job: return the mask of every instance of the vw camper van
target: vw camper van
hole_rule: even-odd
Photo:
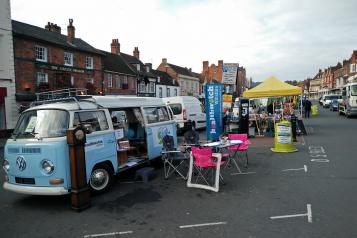
[[[167,134],[173,135],[175,144],[177,142],[175,121],[171,118],[167,107],[162,99],[156,98],[108,96],[95,96],[82,100],[71,98],[65,100],[51,101],[29,108],[21,114],[11,138],[7,140],[4,150],[4,158],[3,167],[6,173],[3,187],[7,190],[24,194],[41,195],[60,195],[69,193],[71,188],[69,153],[66,135],[68,128],[80,126],[85,129],[86,135],[85,153],[86,169],[86,176],[91,190],[96,193],[101,193],[109,189],[114,175],[127,169],[161,156],[163,137]],[[119,160],[119,154],[125,151],[126,161]],[[121,142],[125,142],[125,148],[120,148]]]

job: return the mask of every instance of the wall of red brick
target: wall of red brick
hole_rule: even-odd
[[[16,86],[16,92],[23,92],[28,87],[32,93],[37,92],[36,77],[37,72],[43,72],[48,74],[48,79],[50,87],[50,90],[55,90],[54,83],[56,73],[68,73],[74,77],[74,87],[80,87],[84,88],[86,86],[88,78],[93,78],[95,87],[98,94],[102,89],[102,59],[100,55],[82,52],[80,51],[66,50],[55,45],[51,45],[33,41],[31,40],[14,37],[15,68]],[[84,73],[64,72],[59,70],[41,69],[36,67],[35,54],[35,45],[39,45],[47,48],[47,63],[49,64],[64,65],[64,51],[73,53],[73,67],[82,69],[86,72]],[[93,57],[93,70],[85,70],[85,61],[86,56]]]

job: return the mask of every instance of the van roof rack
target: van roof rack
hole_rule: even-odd
[[[44,100],[35,101],[30,104],[30,107],[46,104],[54,103],[65,102],[73,102],[77,103],[77,104],[80,110],[81,108],[79,102],[76,97],[66,97],[64,98],[60,98]]]
[[[68,97],[60,98],[44,100],[35,101],[30,104],[30,107],[46,104],[54,103],[67,102],[75,102],[78,106],[79,109],[82,110],[80,103],[81,101],[84,102],[96,104],[97,108],[104,108],[98,104],[95,101],[87,100],[84,99],[88,99],[93,97],[90,95],[82,95],[84,96],[80,96]]]

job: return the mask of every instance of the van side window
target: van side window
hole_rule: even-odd
[[[169,104],[169,105],[171,108],[174,115],[178,115],[182,113],[182,105],[178,103],[176,104]]]
[[[91,132],[99,131],[108,130],[109,128],[104,111],[86,111],[84,112],[76,112],[74,115],[74,121],[73,126],[76,126],[80,124],[85,127]]]
[[[145,116],[149,124],[154,123],[160,122],[159,121],[158,114],[157,110],[159,109],[155,107],[151,107],[153,108],[144,108]]]
[[[168,112],[166,107],[162,107],[158,108],[158,114],[159,120],[160,122],[165,121],[169,121],[170,119]]]

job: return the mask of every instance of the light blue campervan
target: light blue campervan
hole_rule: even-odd
[[[88,100],[51,103],[33,107],[22,113],[15,128],[12,138],[8,139],[4,149],[4,162],[3,167],[6,173],[6,179],[3,185],[4,189],[20,193],[36,195],[60,195],[69,193],[71,188],[70,168],[66,132],[69,127],[74,127],[80,124],[87,129],[87,140],[85,148],[86,164],[86,173],[89,185],[94,192],[102,192],[107,190],[111,183],[112,175],[119,173],[126,166],[118,164],[117,153],[117,140],[112,121],[113,111],[117,111],[121,108],[138,108],[135,115],[142,117],[143,130],[141,134],[143,138],[142,143],[147,149],[147,154],[142,158],[147,161],[161,156],[162,146],[162,137],[168,133],[174,136],[176,144],[177,143],[175,123],[170,115],[160,117],[158,109],[165,111],[162,107],[166,106],[162,100],[142,98],[138,99],[134,97],[130,100],[126,97],[94,96]],[[136,133],[138,138],[127,138],[133,142],[140,139],[140,133]],[[150,112],[156,114],[152,116]]]

